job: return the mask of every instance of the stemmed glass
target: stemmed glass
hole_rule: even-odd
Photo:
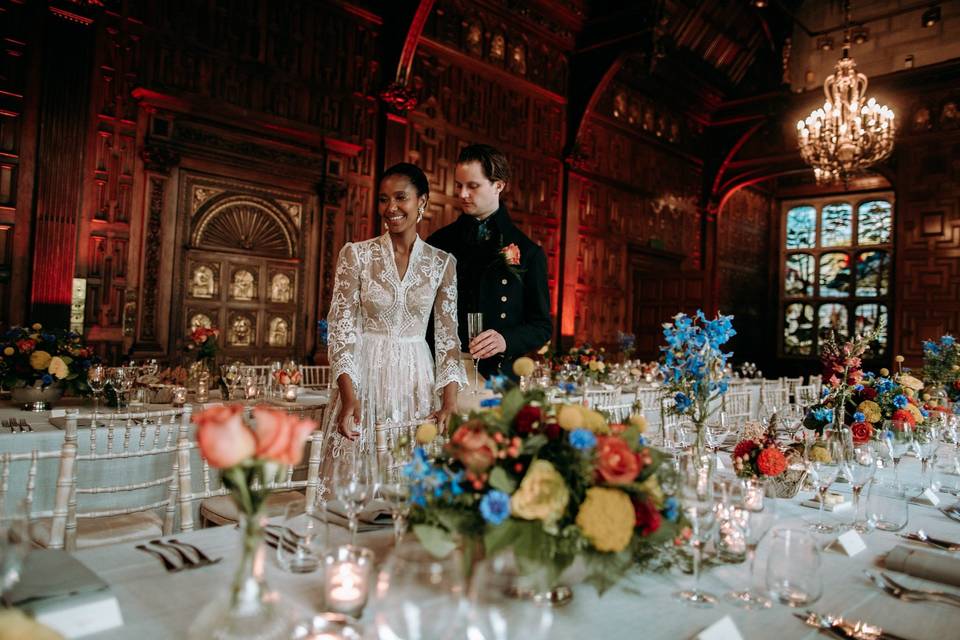
[[[843,461],[843,455],[842,446],[837,435],[830,431],[825,431],[823,437],[810,444],[806,448],[807,464],[809,474],[817,489],[819,500],[818,517],[816,522],[810,523],[809,527],[812,531],[823,534],[828,534],[834,532],[834,527],[823,522],[823,515],[827,492],[837,477],[841,469]]]
[[[467,314],[468,328],[468,339],[471,341],[483,332],[483,313],[475,312]],[[479,358],[473,357],[475,370],[473,392],[475,396],[480,394],[479,385],[479,375],[478,368]]]
[[[361,452],[355,450],[352,454],[348,453],[336,459],[334,467],[335,495],[342,503],[348,517],[351,545],[355,545],[358,523],[358,516],[375,492],[376,487],[370,462]]]
[[[717,600],[715,596],[700,589],[700,582],[702,547],[710,540],[716,519],[713,495],[713,484],[709,465],[703,465],[694,455],[687,453],[680,459],[679,495],[681,507],[692,528],[691,545],[693,549],[693,564],[694,584],[693,589],[680,591],[674,594],[676,598],[690,605],[703,608],[713,607]]]
[[[374,624],[380,638],[402,638],[406,640],[452,640],[461,620],[464,582],[461,556],[455,551],[442,558],[436,557],[415,541],[408,541],[397,546],[380,572],[377,581]]]
[[[714,457],[714,468],[720,469],[720,455],[719,457],[720,448],[723,444],[730,431],[730,425],[726,419],[725,413],[721,412],[719,416],[719,420],[715,422],[709,422],[706,424],[705,435],[707,445],[713,449]]]
[[[127,371],[124,367],[109,367],[106,371],[107,380],[113,389],[117,399],[117,409],[122,411],[123,405],[123,396],[124,386],[129,387],[130,383],[126,383]]]
[[[920,488],[921,492],[931,487],[929,470],[930,462],[939,446],[939,439],[940,431],[939,426],[934,420],[930,420],[926,423],[917,425],[914,430],[914,435],[911,447],[921,462],[921,484]]]
[[[540,606],[517,596],[530,590],[539,591],[542,585],[528,584],[528,578],[520,573],[514,555],[508,551],[487,559],[480,563],[474,572],[469,595],[470,608],[466,636],[469,640],[539,640],[548,638],[553,619],[552,611],[547,606]]]
[[[87,376],[87,381],[94,398],[93,427],[96,424],[99,406],[99,398],[103,391],[107,378],[106,369],[102,364],[96,363],[88,367]]]
[[[867,533],[872,529],[867,520],[860,517],[861,513],[860,508],[862,490],[875,474],[877,463],[875,452],[872,443],[867,442],[848,447],[845,453],[844,460],[845,474],[851,483],[854,500],[854,514],[850,528],[860,533]]]
[[[410,483],[404,474],[398,469],[392,468],[388,465],[384,465],[379,468],[378,494],[386,502],[390,510],[393,522],[395,544],[399,544],[405,531],[407,516],[410,510]]]
[[[899,485],[901,484],[899,473],[899,464],[902,457],[910,448],[913,442],[914,432],[912,425],[908,421],[896,420],[896,421],[884,421],[883,441],[893,461],[894,467],[895,482]]]
[[[771,601],[761,592],[753,588],[754,583],[756,550],[760,542],[770,529],[776,520],[776,501],[771,499],[752,500],[745,499],[740,512],[745,521],[745,537],[747,557],[746,562],[749,573],[749,585],[746,589],[728,592],[725,596],[728,601],[742,608],[749,609],[759,609],[771,607]],[[746,495],[749,496],[752,489],[765,493],[766,487],[763,481],[756,481],[746,480],[747,488]],[[759,486],[750,487],[751,482],[758,482]]]

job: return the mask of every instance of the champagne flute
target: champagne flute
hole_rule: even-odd
[[[344,455],[336,459],[334,469],[335,491],[337,499],[341,501],[348,517],[351,545],[355,545],[358,525],[358,516],[372,496],[375,488],[369,464],[361,453],[355,452]]]
[[[872,444],[868,442],[847,449],[845,457],[845,472],[851,483],[854,500],[854,515],[850,528],[860,533],[867,533],[872,529],[867,520],[860,517],[860,506],[862,490],[873,477],[876,471],[876,457]]]
[[[87,375],[87,381],[94,398],[93,426],[95,426],[97,419],[99,404],[99,397],[102,393],[106,382],[106,369],[101,363],[95,363],[88,368]]]
[[[468,339],[471,341],[483,332],[483,313],[476,312],[467,314],[468,326]],[[473,395],[479,395],[479,374],[478,370],[479,358],[473,357],[475,369]]]
[[[393,521],[395,545],[400,543],[406,527],[406,519],[410,510],[410,484],[408,480],[399,469],[391,469],[385,465],[379,470],[378,494],[389,506]]]
[[[839,474],[843,460],[843,453],[841,444],[836,434],[825,431],[822,439],[818,438],[815,442],[809,445],[806,450],[808,469],[811,477],[817,489],[819,500],[818,519],[809,525],[810,530],[822,534],[829,534],[834,532],[834,527],[823,522],[824,506],[827,492]]]

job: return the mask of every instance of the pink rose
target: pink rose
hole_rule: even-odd
[[[228,468],[240,463],[254,454],[256,447],[254,435],[242,420],[243,407],[238,405],[212,407],[193,416],[192,420],[197,426],[197,438],[202,456],[215,468]]]
[[[487,470],[494,464],[496,457],[497,445],[493,438],[488,434],[483,424],[478,420],[469,422],[460,426],[452,436],[450,446],[455,457],[474,473],[481,473]]]
[[[506,264],[512,266],[516,266],[520,264],[520,251],[518,247],[515,243],[512,243],[501,250],[504,257]]]
[[[610,484],[627,484],[634,481],[640,472],[642,464],[638,457],[623,439],[613,436],[602,436],[598,438],[597,453],[597,471],[604,481]]]
[[[256,428],[256,455],[260,458],[268,459],[286,465],[296,465],[301,461],[305,443],[317,426],[313,420],[302,420],[286,412],[258,405],[253,411]]]

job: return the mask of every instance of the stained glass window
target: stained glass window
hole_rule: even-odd
[[[821,341],[835,331],[843,336],[866,332],[881,321],[888,321],[888,310],[892,293],[891,268],[893,257],[893,201],[891,193],[875,193],[853,200],[830,196],[783,205],[782,273],[782,353],[786,356],[813,358],[820,350]],[[887,350],[887,339],[885,334],[872,348],[870,357],[882,356]]]
[[[813,294],[813,289],[815,270],[815,260],[813,255],[802,253],[788,255],[785,268],[785,282],[784,295],[789,297],[798,296],[809,296]]]
[[[868,251],[858,254],[856,269],[856,296],[867,297],[886,296],[889,286],[890,259],[888,251],[876,251]]]
[[[850,244],[852,235],[852,206],[847,203],[833,203],[823,206],[821,214],[821,227],[820,246],[827,247],[845,246]]]
[[[792,208],[787,212],[786,231],[786,249],[793,249],[814,247],[816,242],[816,208],[807,205]]]
[[[811,355],[813,344],[813,308],[810,304],[793,303],[786,306],[785,312],[784,335],[784,349],[787,354],[794,355]]]
[[[871,200],[860,204],[858,208],[858,244],[863,245],[889,244],[891,233],[891,216],[892,208],[890,202],[883,200]]]
[[[841,252],[823,253],[820,258],[819,279],[819,294],[824,297],[842,297],[849,296],[851,287],[849,255]]]

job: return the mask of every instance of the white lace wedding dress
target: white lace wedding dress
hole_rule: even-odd
[[[343,373],[349,375],[361,406],[360,451],[374,451],[374,425],[385,420],[402,421],[425,417],[439,407],[441,389],[455,381],[462,387],[466,382],[458,338],[456,264],[453,256],[416,238],[405,275],[399,276],[389,233],[367,241],[345,244],[338,257],[333,295],[328,316],[328,352],[331,369],[332,391],[324,426],[325,450],[321,480],[330,478],[333,460],[354,445],[338,434],[336,422],[341,406],[336,380]],[[431,354],[425,331],[432,311],[434,315],[435,358]]]

